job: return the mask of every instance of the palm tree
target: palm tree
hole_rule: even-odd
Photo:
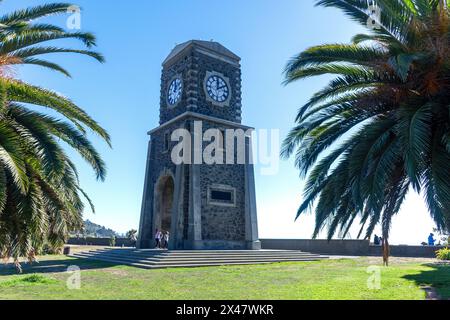
[[[329,44],[312,47],[292,59],[286,67],[286,83],[310,77],[328,74],[336,77],[324,88],[315,94],[298,112],[296,124],[284,142],[282,155],[288,157],[295,153],[296,163],[302,175],[308,176],[304,191],[304,197],[297,216],[314,207],[316,222],[314,237],[327,227],[329,240],[337,234],[345,236],[355,220],[362,222],[358,238],[365,232],[365,237],[370,238],[376,226],[382,224],[384,263],[388,265],[389,249],[389,233],[393,216],[398,213],[409,189],[423,194],[430,214],[440,231],[450,227],[450,32],[449,5],[443,0],[319,0],[316,5],[341,9],[347,16],[365,26],[371,26],[372,10],[381,12],[378,23],[365,34],[355,35],[351,44]]]
[[[45,45],[48,41],[63,39],[75,39],[81,41],[86,48],[95,47],[96,41],[92,34],[81,32],[68,32],[54,25],[35,22],[39,18],[66,13],[71,6],[70,4],[56,3],[20,10],[0,17],[0,258],[14,258],[16,265],[20,270],[19,257],[26,257],[32,262],[45,243],[55,249],[63,245],[69,232],[82,228],[83,196],[92,204],[80,187],[75,166],[58,142],[62,141],[75,150],[92,166],[98,179],[105,180],[105,164],[86,136],[86,129],[92,130],[110,145],[110,136],[90,116],[66,97],[46,89],[23,82],[12,76],[14,67],[20,65],[36,65],[55,70],[69,77],[70,73],[57,64],[42,59],[42,55],[54,53],[74,53],[89,56],[101,62],[105,59],[100,54],[92,51]],[[54,117],[30,107],[32,105],[50,109],[60,114],[61,118]]]

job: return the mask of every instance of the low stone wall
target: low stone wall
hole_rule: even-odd
[[[262,249],[287,250],[299,250],[312,253],[327,255],[348,255],[361,256],[368,255],[369,249],[369,241],[359,240],[334,240],[330,241],[326,240],[296,239],[262,239],[261,242]]]
[[[330,240],[292,239],[262,239],[261,241],[262,249],[285,250],[299,250],[317,254],[330,255],[364,256],[382,256],[382,251],[381,246],[376,246],[372,245],[366,240]],[[436,256],[435,252],[443,247],[435,246],[419,246],[393,245],[391,248],[391,256],[396,257],[410,257],[433,258]]]
[[[70,238],[67,243],[67,244],[72,245],[82,245],[103,246],[109,246],[110,244],[110,238],[99,238],[87,237],[85,238]],[[116,247],[132,247],[136,244],[127,238],[116,238]]]
[[[415,257],[432,258],[436,258],[436,251],[442,248],[437,246],[408,246],[404,245],[400,246],[394,246],[396,245],[390,247],[391,256],[396,257]],[[370,246],[368,255],[373,256],[382,256],[382,250],[381,246]]]

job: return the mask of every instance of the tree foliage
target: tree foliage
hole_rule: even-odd
[[[83,225],[82,214],[84,207],[83,196],[93,205],[80,186],[75,166],[62,147],[60,140],[79,153],[92,167],[98,179],[104,180],[106,172],[104,163],[99,154],[86,136],[88,130],[96,133],[110,145],[110,138],[107,132],[84,111],[68,98],[50,90],[21,81],[14,76],[13,68],[20,65],[36,65],[59,72],[66,76],[70,76],[69,72],[59,65],[43,58],[48,54],[61,53],[71,53],[85,55],[103,63],[103,55],[89,49],[96,45],[96,39],[91,33],[79,32],[68,32],[54,25],[39,23],[39,19],[52,15],[65,14],[72,5],[64,3],[54,3],[21,10],[0,17],[0,257],[7,259],[12,257],[20,269],[19,257],[27,257],[31,262],[45,243],[55,248],[63,245],[70,231],[80,229]],[[74,39],[87,48],[83,50],[47,45],[49,41],[54,42],[61,39]],[[50,116],[44,109],[54,111],[62,117]]]
[[[337,234],[345,236],[355,220],[362,222],[360,235],[370,238],[376,226],[381,224],[383,234],[384,260],[388,264],[389,246],[389,233],[393,216],[397,214],[410,188],[423,194],[430,214],[439,230],[448,230],[450,225],[450,37],[449,4],[443,0],[319,0],[316,5],[338,8],[355,21],[365,26],[372,17],[373,5],[380,10],[379,28],[369,29],[369,33],[356,35],[351,44],[329,44],[312,47],[292,58],[285,69],[286,83],[331,73],[335,79],[314,95],[298,112],[295,126],[284,142],[282,156],[289,157],[295,154],[296,163],[302,175],[307,177],[303,201],[298,211],[297,217],[314,207],[316,219],[315,237],[326,227],[330,239]]]

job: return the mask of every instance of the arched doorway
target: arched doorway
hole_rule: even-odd
[[[156,211],[155,220],[155,231],[157,229],[163,231],[171,231],[172,213],[173,202],[174,194],[174,179],[170,176],[165,176],[159,179],[159,182],[157,183],[155,197],[155,213]]]

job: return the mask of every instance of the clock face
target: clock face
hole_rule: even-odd
[[[206,85],[206,89],[209,96],[214,100],[221,103],[226,101],[228,99],[229,95],[229,89],[227,84],[224,79],[219,76],[215,75],[211,75],[207,80]]]
[[[182,82],[179,78],[175,78],[171,83],[169,87],[168,94],[168,101],[170,105],[174,105],[181,99],[183,87]]]

